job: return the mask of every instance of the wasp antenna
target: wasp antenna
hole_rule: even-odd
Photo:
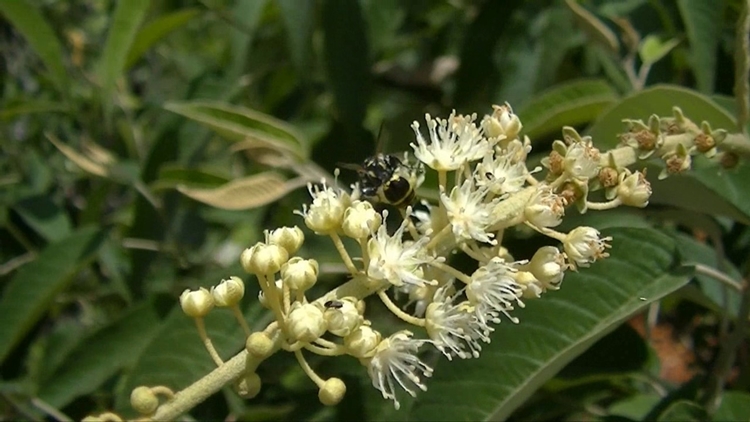
[[[349,163],[337,162],[336,165],[341,168],[344,169],[360,172],[364,170],[362,165],[353,163]]]

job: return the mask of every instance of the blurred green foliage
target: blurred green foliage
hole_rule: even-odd
[[[331,173],[339,162],[357,163],[378,149],[405,151],[413,136],[409,124],[426,114],[489,113],[491,104],[511,103],[541,158],[564,124],[587,129],[599,146],[614,146],[622,118],[646,119],[679,105],[690,118],[735,132],[746,130],[733,95],[737,21],[744,3],[738,0],[519,1],[515,0],[150,0],[0,0],[0,47],[2,68],[0,122],[0,419],[58,418],[54,408],[74,419],[109,409],[127,414],[130,389],[143,384],[182,388],[209,372],[213,365],[176,300],[184,289],[210,285],[241,272],[237,258],[242,249],[261,239],[263,229],[302,223],[292,212],[307,200],[302,184]],[[748,270],[750,199],[747,190],[748,165],[724,172],[705,164],[689,176],[655,185],[654,210],[637,214],[607,213],[572,217],[598,227],[643,227],[649,234],[622,228],[623,244],[642,252],[622,255],[592,272],[589,297],[574,290],[585,289],[584,276],[572,279],[556,305],[520,316],[540,331],[579,330],[566,339],[503,323],[492,349],[479,360],[439,366],[433,385],[410,406],[398,413],[371,388],[358,363],[312,359],[313,365],[348,382],[347,399],[335,409],[319,405],[316,389],[287,355],[275,356],[261,366],[263,394],[246,402],[228,387],[190,412],[195,419],[286,420],[478,419],[705,420],[719,346],[741,312],[738,293],[701,274],[679,290],[691,277],[674,269],[680,264],[702,264],[738,281]],[[680,384],[660,376],[660,361],[648,342],[619,324],[646,305],[632,298],[655,300],[676,291],[650,308],[692,344],[691,383]],[[715,420],[750,419],[746,353],[734,370]],[[216,347],[225,358],[242,349],[244,338],[227,313],[216,312],[206,321]],[[333,264],[335,252],[327,242],[309,238],[300,254]],[[578,300],[587,309],[604,302],[595,319],[584,324],[564,305]],[[256,302],[248,299],[244,313],[256,330],[270,319]],[[510,249],[526,259],[523,232],[507,240]],[[626,280],[631,290],[607,303],[607,292]],[[343,281],[334,274],[324,278],[321,293]],[[643,274],[665,283],[656,289]],[[254,298],[258,289],[249,282],[247,296]],[[342,173],[341,180],[352,183],[355,174]],[[525,357],[509,367],[506,359]]]

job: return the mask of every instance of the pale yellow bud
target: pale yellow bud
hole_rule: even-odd
[[[263,275],[269,275],[278,272],[283,264],[287,262],[289,255],[283,247],[273,244],[265,244],[259,243],[246,251],[248,260],[246,267],[245,264],[246,253],[244,251],[241,258],[245,269],[254,274]]]
[[[264,358],[270,355],[273,350],[274,344],[270,337],[265,332],[254,332],[247,338],[245,347],[249,354],[258,358]]]
[[[327,328],[322,309],[312,304],[302,304],[295,302],[288,317],[287,322],[290,337],[294,340],[306,343],[310,343],[314,341],[324,334]]]
[[[382,216],[373,207],[368,201],[354,201],[350,207],[345,210],[342,225],[342,230],[345,235],[358,240],[366,238],[376,232],[382,223]]]
[[[645,176],[642,172],[636,172],[632,174],[628,171],[623,171],[620,177],[622,179],[617,187],[617,196],[624,205],[642,208],[647,207],[652,191],[651,186]]]
[[[356,306],[357,300],[354,298],[344,298],[344,299],[325,302],[326,309],[324,315],[327,322],[328,331],[337,336],[345,337],[352,333],[354,329],[358,327],[363,322],[363,318]]]
[[[353,356],[359,358],[368,358],[374,356],[382,339],[381,334],[367,325],[359,325],[351,335],[344,338],[344,343],[349,353]]]
[[[192,291],[188,289],[183,292],[180,297],[180,304],[184,313],[191,317],[198,318],[203,317],[209,313],[214,306],[214,299],[211,293],[205,288],[202,287],[197,290]]]
[[[143,415],[149,415],[154,413],[159,406],[159,402],[158,398],[149,387],[143,386],[138,386],[131,393],[130,402],[134,410]]]
[[[292,227],[282,227],[270,232],[268,238],[268,243],[277,245],[283,247],[287,251],[290,256],[299,250],[304,241],[304,234],[300,228],[296,226]]]
[[[239,277],[233,276],[228,279],[222,280],[219,285],[211,287],[211,293],[214,299],[215,305],[218,307],[232,307],[238,304],[244,296],[245,288],[243,281]]]
[[[293,290],[303,292],[307,290],[316,283],[319,270],[318,262],[313,259],[304,259],[297,257],[293,257],[281,267],[281,279]]]
[[[341,379],[333,377],[326,380],[321,388],[320,388],[318,396],[321,403],[327,406],[332,406],[338,404],[343,398],[346,392],[346,385]]]
[[[567,269],[564,256],[557,247],[549,246],[545,246],[538,249],[532,258],[528,266],[529,271],[547,288],[557,290],[563,279],[565,270]]]
[[[522,297],[528,299],[539,298],[544,291],[542,284],[531,272],[525,271],[518,271],[513,274],[514,280],[523,288]]]
[[[259,394],[261,390],[262,382],[258,374],[254,372],[250,373],[245,373],[239,380],[237,384],[237,391],[240,396],[246,399],[250,399],[255,397]]]

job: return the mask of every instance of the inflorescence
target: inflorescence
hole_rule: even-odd
[[[201,321],[214,306],[231,308],[246,333],[247,365],[234,377],[244,397],[253,397],[260,391],[261,381],[255,371],[260,362],[279,349],[291,352],[318,389],[321,403],[333,406],[341,401],[347,388],[341,378],[321,378],[306,361],[306,352],[326,356],[352,355],[364,366],[375,388],[398,409],[400,389],[413,396],[427,388],[424,380],[432,375],[434,369],[419,357],[421,347],[434,347],[449,360],[477,358],[501,319],[519,323],[513,311],[550,290],[559,290],[567,271],[576,271],[609,256],[610,240],[592,227],[580,226],[566,233],[553,229],[561,223],[567,209],[574,204],[579,211],[612,209],[619,206],[646,207],[652,191],[644,173],[626,168],[648,157],[661,157],[665,168],[659,178],[689,170],[692,155],[713,156],[727,132],[693,124],[676,107],[672,117],[651,117],[646,123],[629,119],[619,147],[605,153],[596,148],[590,139],[567,126],[540,168],[528,169],[526,161],[532,147],[529,138],[521,135],[522,123],[508,105],[495,106],[492,113],[477,121],[477,116],[452,113],[445,119],[425,116],[427,131],[414,121],[413,168],[424,167],[437,173],[439,197],[435,204],[422,200],[418,206],[379,212],[363,195],[356,184],[346,191],[325,182],[307,187],[313,201],[297,212],[311,232],[332,239],[351,280],[315,300],[306,295],[321,274],[318,261],[297,256],[306,236],[299,227],[284,227],[265,232],[265,240],[245,250],[240,257],[244,270],[255,276],[262,290],[258,301],[273,313],[274,321],[263,331],[251,333],[237,306],[245,293],[242,278],[233,277],[212,288],[184,292],[179,299],[185,313],[195,319],[198,331],[217,366],[223,365]],[[559,246],[543,246],[527,260],[516,260],[502,244],[504,231],[521,224],[559,242]],[[375,295],[392,314],[415,328],[385,335],[368,320],[364,298]],[[154,415],[159,405],[154,393],[144,386],[133,392],[133,405],[145,416]],[[470,273],[451,266],[450,257],[460,251],[477,263]],[[605,202],[589,201],[589,192],[603,190]],[[387,221],[399,226],[389,231]],[[342,237],[350,240],[348,249]]]

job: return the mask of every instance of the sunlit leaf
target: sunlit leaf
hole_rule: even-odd
[[[557,373],[561,368],[633,314],[685,284],[690,278],[676,267],[674,242],[668,237],[651,229],[619,229],[605,230],[604,234],[614,238],[610,257],[576,273],[567,275],[560,291],[546,293],[540,300],[526,300],[526,307],[513,313],[521,320],[518,326],[504,320],[492,335],[493,342],[485,347],[479,359],[448,362],[443,360],[436,368],[434,377],[427,382],[428,392],[421,393],[405,418],[409,420],[504,420],[538,388]]]
[[[214,102],[171,102],[163,106],[168,110],[204,124],[231,141],[240,141],[251,139],[264,144],[268,147],[290,152],[298,158],[303,158],[307,156],[306,142],[301,134],[290,125],[271,116],[250,109]]]
[[[217,188],[194,188],[183,186],[178,186],[178,191],[193,199],[218,208],[230,210],[241,210],[254,208],[268,204],[282,197],[296,186],[289,184],[283,176],[272,172],[266,172],[243,178],[237,179]]]
[[[559,132],[563,126],[574,126],[590,122],[600,114],[603,110],[617,99],[617,95],[613,88],[603,80],[581,80],[562,84],[536,96],[517,112],[524,125],[524,134],[528,135],[532,140]]]
[[[619,42],[616,36],[600,19],[577,3],[576,0],[565,0],[565,3],[574,15],[578,24],[594,42],[604,47],[611,52],[615,53],[619,53]]]
[[[0,362],[4,359],[42,315],[55,296],[71,282],[76,271],[91,258],[105,238],[105,232],[95,228],[83,228],[61,241],[51,244],[40,253],[36,260],[22,267],[5,287],[0,302],[0,333]]]
[[[40,11],[26,0],[0,0],[0,13],[6,17],[26,39],[50,72],[52,81],[61,92],[66,93],[70,86],[69,76],[63,61],[63,49],[59,39]]]
[[[49,141],[70,160],[83,170],[94,175],[102,177],[106,177],[110,174],[108,167],[102,164],[96,162],[75,150],[64,143],[51,134],[47,133],[46,135]]]
[[[194,18],[199,15],[200,10],[195,8],[187,8],[158,17],[145,25],[136,35],[131,45],[126,58],[125,69],[129,68],[139,60],[150,48],[172,32],[184,26]]]
[[[653,35],[649,35],[643,39],[639,48],[639,55],[644,65],[650,65],[659,61],[680,43],[680,40],[674,38],[669,40],[663,41],[658,37]]]

